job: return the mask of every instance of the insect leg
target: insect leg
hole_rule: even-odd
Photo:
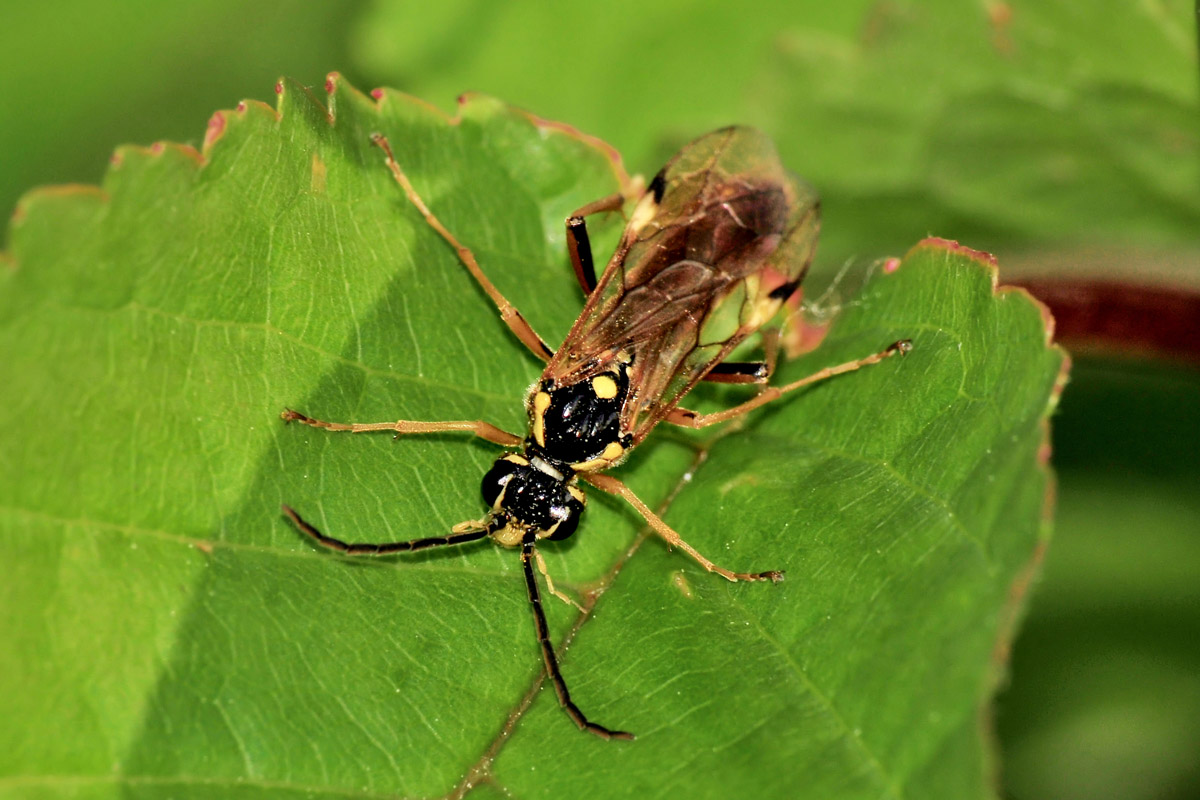
[[[532,564],[536,551],[532,540],[527,540],[522,543],[521,557],[528,594],[533,613],[536,633],[541,649],[546,671],[555,690],[558,700],[568,715],[580,729],[593,733],[607,740],[613,738],[631,740],[636,738],[630,733],[608,729],[596,723],[590,722],[572,701],[564,680],[559,670],[556,656],[549,638],[548,626],[542,604]]]
[[[566,227],[568,251],[576,277],[586,296],[590,294],[597,284],[592,251],[585,221],[585,217],[593,214],[618,210],[623,206],[624,196],[618,192],[607,197],[591,202],[572,213],[566,220]]]
[[[461,544],[485,538],[489,533],[489,528],[476,522],[457,526],[450,535],[424,538],[401,542],[379,543],[349,543],[327,536],[305,521],[290,506],[282,505],[281,509],[299,529],[310,536],[320,545],[352,555],[384,555],[401,552],[412,552],[438,546]]]
[[[631,504],[669,545],[681,549],[708,571],[714,572],[731,581],[755,581],[768,580],[777,583],[783,580],[785,574],[781,571],[769,571],[758,573],[744,573],[734,572],[717,565],[702,555],[686,542],[656,514],[631,490],[620,480],[607,475],[581,473],[579,477],[601,490],[621,497]]]
[[[877,363],[896,354],[906,355],[912,348],[911,340],[901,340],[893,344],[883,351],[864,358],[823,369],[807,377],[779,387],[768,387],[752,399],[726,410],[710,414],[699,414],[687,409],[678,407],[674,409],[665,417],[666,421],[685,427],[700,428],[726,421],[766,404],[790,392],[832,377],[857,370],[863,367]]]
[[[702,379],[706,382],[716,383],[737,384],[764,383],[770,378],[770,369],[767,363],[758,361],[751,362],[723,362],[717,365]]]
[[[386,138],[381,134],[372,134],[372,142],[384,151],[389,169],[409,199],[429,224],[456,252],[460,261],[497,307],[502,319],[516,337],[538,357],[548,361],[554,353],[519,312],[499,291],[484,274],[471,250],[459,242],[432,212],[418,194],[396,160]]]
[[[458,431],[466,431],[486,440],[506,447],[520,444],[523,440],[518,436],[507,432],[481,420],[446,421],[436,422],[402,420],[394,422],[370,423],[345,423],[329,422],[312,418],[290,409],[285,409],[280,415],[285,422],[297,421],[310,426],[332,431],[357,433],[381,431],[393,431],[397,437],[409,434],[423,434]]]
[[[702,379],[706,382],[716,383],[737,384],[764,383],[769,379],[770,374],[768,366],[765,362],[724,362],[717,365]]]
[[[553,580],[549,574],[545,560],[539,551],[534,549],[533,554],[539,571],[546,582],[548,591],[563,602],[573,606],[581,612],[586,611],[578,603],[569,596],[555,588]]]
[[[763,344],[766,352],[764,361],[744,362],[723,362],[718,364],[704,377],[704,381],[716,383],[764,383],[769,380],[775,369],[778,349],[779,331],[776,327],[763,332]]]

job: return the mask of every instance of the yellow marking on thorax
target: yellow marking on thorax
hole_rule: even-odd
[[[592,379],[591,388],[597,397],[603,399],[611,399],[616,397],[618,389],[616,381],[610,375],[599,375]]]
[[[571,464],[571,468],[577,471],[583,472],[603,470],[610,466],[624,455],[625,449],[619,442],[610,442],[599,457],[583,462]]]
[[[551,397],[547,392],[539,391],[535,396],[533,400],[532,407],[533,414],[531,423],[532,427],[532,433],[535,440],[540,446],[545,446],[545,434],[544,415],[551,403]]]

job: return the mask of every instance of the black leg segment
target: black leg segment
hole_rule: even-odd
[[[593,256],[585,218],[593,214],[617,211],[622,207],[625,198],[619,192],[592,202],[578,209],[567,218],[566,227],[568,253],[577,279],[586,295],[590,295],[597,285]]]
[[[384,555],[402,552],[412,552],[439,546],[461,544],[485,538],[490,532],[485,528],[436,537],[423,538],[409,541],[384,543],[348,543],[325,535],[304,520],[292,509],[286,505],[281,505],[282,512],[301,530],[323,546],[352,555]]]
[[[546,670],[560,703],[568,715],[580,729],[595,734],[606,740],[615,739],[631,740],[635,738],[631,733],[609,729],[589,721],[571,699],[564,680],[560,672],[554,650],[549,638],[548,626],[541,602],[539,590],[533,568],[534,542],[530,539],[523,542],[521,557],[529,598],[533,612],[536,633],[541,649]]]
[[[760,384],[768,382],[774,371],[777,359],[779,335],[779,328],[772,328],[762,333],[763,345],[767,357],[762,361],[740,362],[724,362],[717,364],[702,380],[715,383],[732,383],[739,384],[756,383]]]
[[[585,220],[580,216],[572,216],[567,221],[566,225],[568,253],[577,278],[586,295],[590,295],[597,283],[591,246]]]

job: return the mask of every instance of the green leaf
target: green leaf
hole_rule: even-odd
[[[653,507],[674,496],[665,518],[700,550],[735,568],[789,570],[782,586],[727,584],[649,538],[632,510],[595,491],[579,535],[544,551],[557,584],[580,598],[604,590],[588,619],[548,597],[554,638],[574,637],[562,665],[578,704],[599,722],[636,731],[637,742],[604,742],[576,731],[547,690],[531,695],[541,672],[516,553],[486,544],[392,559],[357,561],[316,549],[278,514],[285,501],[333,536],[374,541],[432,536],[482,512],[477,485],[496,448],[460,437],[343,436],[280,422],[284,406],[333,420],[486,419],[514,431],[525,423],[521,398],[542,367],[510,337],[492,306],[396,186],[368,135],[385,132],[419,191],[541,333],[557,343],[581,304],[563,249],[565,214],[625,181],[608,152],[567,129],[476,97],[452,120],[403,95],[372,101],[331,77],[327,107],[296,84],[281,85],[278,112],[255,102],[215,115],[204,150],[122,148],[101,189],[46,189],[27,195],[11,228],[10,268],[0,284],[0,438],[0,719],[20,721],[0,728],[0,797],[433,797],[468,779],[482,796],[686,796],[989,797],[992,768],[980,726],[1033,562],[1046,534],[1045,424],[1064,366],[1038,307],[1019,291],[996,291],[988,258],[934,239],[875,277],[817,351],[782,365],[782,382],[911,337],[914,352],[788,398],[713,436],[656,433],[618,472]],[[697,396],[703,408],[746,395],[729,387]],[[615,219],[597,233],[598,249],[617,232]]]

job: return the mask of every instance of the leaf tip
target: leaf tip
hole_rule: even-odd
[[[452,117],[443,109],[417,96],[386,87],[379,87],[369,92],[376,101],[377,106],[381,108],[386,103],[399,102],[400,104],[412,106],[429,113],[442,121],[456,126],[461,120],[457,117]]]
[[[940,237],[928,237],[918,242],[913,249],[935,249],[947,251],[987,265],[993,269],[998,268],[997,259],[993,254],[964,246],[957,241]]]
[[[281,117],[280,111],[258,100],[249,99],[238,102],[233,110],[225,109],[216,111],[209,118],[201,147],[196,153],[200,165],[206,163],[213,148],[224,135],[228,129],[232,114],[242,117],[247,116],[252,110],[264,112],[278,121]],[[167,146],[175,147],[174,143],[167,143]],[[281,83],[276,83],[277,91]]]
[[[205,154],[209,153],[217,141],[221,138],[225,131],[227,126],[227,121],[226,112],[222,111],[217,111],[212,114],[208,121],[202,145],[202,150]]]
[[[939,237],[927,237],[919,242],[910,250],[910,254],[918,250],[938,250],[964,257],[983,266],[989,271],[994,293],[999,295],[1013,293],[1024,297],[1036,308],[1042,319],[1044,334],[1044,343],[1046,347],[1054,346],[1054,339],[1056,324],[1050,308],[1022,286],[999,285],[999,266],[997,258],[991,253],[962,245],[958,241]],[[884,264],[884,273],[893,272],[900,266],[898,264],[888,270],[890,260]]]

